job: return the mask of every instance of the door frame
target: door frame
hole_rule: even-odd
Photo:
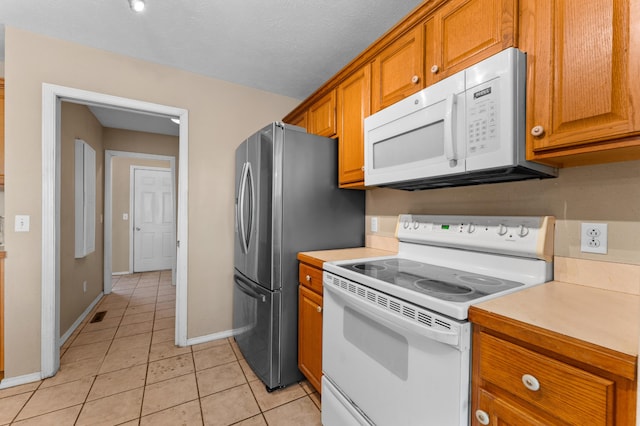
[[[187,346],[187,276],[188,254],[188,111],[184,109],[68,87],[43,83],[42,88],[42,250],[41,303],[42,307],[41,324],[41,378],[53,376],[60,366],[60,242],[60,219],[61,131],[61,102],[66,101],[88,105],[98,105],[180,118],[179,137],[179,163],[177,199],[178,205],[177,213],[176,296],[175,343],[180,346]],[[105,275],[111,268],[111,264],[104,263]],[[105,241],[109,238],[105,224]],[[110,280],[105,281],[105,289]]]
[[[134,242],[135,234],[132,230],[134,224],[135,210],[135,171],[138,170],[167,171],[171,171],[172,187],[172,208],[175,213],[175,183],[173,166],[173,162],[170,168],[157,167],[138,165],[130,165],[130,195],[129,206],[130,218],[129,247],[129,271],[135,274]],[[176,283],[173,281],[175,269],[175,258],[174,260],[172,270],[172,283]],[[173,223],[175,228],[175,216],[174,214]]]

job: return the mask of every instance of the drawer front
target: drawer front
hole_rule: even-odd
[[[613,425],[614,392],[615,386],[613,382],[495,337],[481,332],[479,338],[480,346],[479,375],[482,380],[493,384],[537,407],[571,424],[590,425]]]
[[[322,270],[305,264],[300,262],[299,269],[299,283],[307,287],[321,295],[323,291],[322,276]]]

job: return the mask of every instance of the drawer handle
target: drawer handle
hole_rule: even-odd
[[[316,310],[317,310],[318,313],[321,313],[322,311],[322,306],[317,306]]]
[[[478,409],[475,413],[476,418],[480,424],[485,425],[489,425],[490,421],[490,417],[489,416],[485,411]]]
[[[306,275],[306,277],[305,277],[307,282],[310,282],[311,281],[311,277],[310,275]]]
[[[525,387],[530,390],[533,391],[538,391],[540,388],[540,384],[538,380],[533,376],[528,374],[524,374],[522,377],[522,381]]]

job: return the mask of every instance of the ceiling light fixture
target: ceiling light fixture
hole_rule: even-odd
[[[132,10],[138,13],[142,12],[145,8],[145,4],[144,0],[129,0],[130,6]]]

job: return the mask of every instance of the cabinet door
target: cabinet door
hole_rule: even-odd
[[[307,117],[308,119],[308,114],[306,110],[305,112],[298,115],[292,118],[287,118],[285,121],[286,123],[298,126],[303,128],[308,131],[308,122]]]
[[[584,163],[612,161],[632,158],[615,158],[615,151],[603,152],[609,148],[620,148],[626,145],[608,146],[601,141],[619,139],[640,132],[640,84],[636,81],[640,63],[640,25],[640,3],[632,0],[586,0],[578,2],[566,0],[522,0],[521,5],[521,46],[528,54],[527,119],[529,159],[549,159],[552,164],[564,165],[562,157],[568,153],[580,154],[591,151],[600,151],[600,161],[592,159]],[[627,141],[637,147],[640,141]],[[636,149],[635,154],[637,159],[640,151]]]
[[[356,187],[364,185],[364,118],[370,115],[370,103],[371,65],[367,64],[353,73],[337,87],[337,95],[339,154],[339,183],[341,187]]]
[[[336,135],[336,101],[335,90],[332,90],[317,102],[310,107],[308,111],[308,132],[318,135],[328,137],[332,137]]]
[[[301,285],[299,287],[299,320],[298,357],[298,364],[300,371],[304,374],[315,389],[319,392],[321,391],[322,363],[322,297],[316,293]]]
[[[372,65],[372,114],[418,91],[423,88],[424,60],[423,62],[424,48],[423,26],[418,26],[385,48],[381,53],[377,55]]]
[[[551,424],[555,424],[559,425],[564,423],[555,421],[551,423],[524,409],[505,400],[496,397],[482,388],[477,391],[477,401],[471,414],[472,420],[472,425],[477,426],[487,425],[496,426],[545,426]]]
[[[516,0],[453,0],[446,3],[431,16],[427,20],[425,24],[426,32],[425,56],[427,85],[434,83],[459,71],[506,48],[514,45],[515,40],[517,17]]]

